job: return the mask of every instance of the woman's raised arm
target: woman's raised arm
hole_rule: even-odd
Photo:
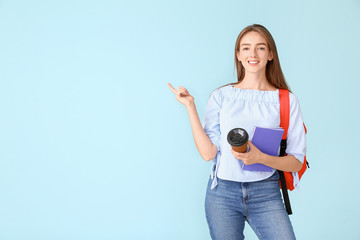
[[[209,161],[215,158],[218,150],[216,146],[213,144],[208,136],[205,132],[200,121],[196,108],[193,96],[190,95],[186,88],[179,86],[176,90],[169,82],[168,85],[171,90],[175,95],[177,100],[185,106],[188,112],[189,117],[191,125],[193,135],[196,146],[201,156],[205,161]]]

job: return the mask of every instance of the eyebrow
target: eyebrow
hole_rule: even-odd
[[[240,47],[242,47],[244,45],[252,45],[248,43],[243,43],[243,45],[242,43]],[[263,45],[268,46],[264,43],[258,43],[255,45]]]

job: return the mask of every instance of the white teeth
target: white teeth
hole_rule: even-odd
[[[249,63],[253,64],[258,63],[258,61],[254,62],[255,61],[249,61]]]

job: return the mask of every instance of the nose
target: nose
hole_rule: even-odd
[[[251,57],[257,57],[256,48],[252,48],[250,54]]]

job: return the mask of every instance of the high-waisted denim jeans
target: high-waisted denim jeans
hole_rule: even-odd
[[[218,184],[214,189],[210,189],[212,180],[210,179],[208,184],[205,203],[206,216],[211,236],[213,240],[239,240],[244,239],[243,231],[246,220],[259,238],[259,239],[280,240],[290,240],[295,239],[295,237],[291,223],[283,203],[279,186],[279,175],[276,171],[270,178],[261,181],[253,182],[237,182],[218,179]]]

